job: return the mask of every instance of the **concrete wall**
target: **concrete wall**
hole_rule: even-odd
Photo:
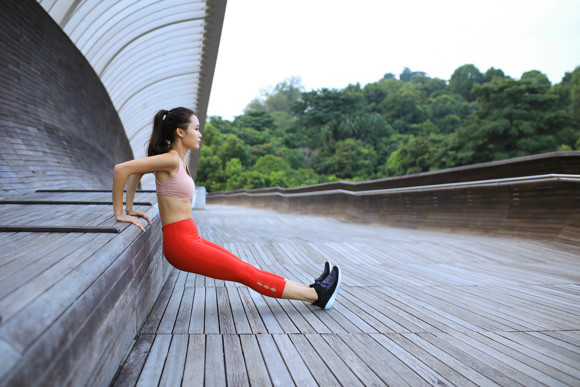
[[[110,188],[112,184],[112,168],[115,163],[132,158],[132,152],[120,120],[105,89],[93,69],[66,35],[35,0],[0,0],[0,198],[38,189],[63,189],[72,188],[95,189]]]

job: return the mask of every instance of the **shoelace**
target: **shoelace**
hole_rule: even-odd
[[[324,286],[324,284],[330,284],[334,281],[334,277],[332,271],[322,280],[315,279],[315,285],[322,286]]]

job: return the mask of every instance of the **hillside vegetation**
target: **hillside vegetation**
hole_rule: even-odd
[[[560,83],[553,85],[543,73],[534,70],[526,72],[517,80],[504,75],[502,70],[491,68],[484,73],[469,63],[456,69],[448,82],[407,68],[397,77],[390,72],[379,81],[362,86],[357,84],[341,89],[325,89],[305,91],[298,78],[288,78],[249,103],[243,114],[231,121],[211,116],[205,127],[196,183],[212,191],[275,186],[290,187],[339,180],[368,180],[548,152],[580,149],[580,67],[565,75]]]

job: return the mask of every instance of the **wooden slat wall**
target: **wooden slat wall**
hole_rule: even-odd
[[[544,177],[532,177],[528,180],[518,179],[508,182],[501,180],[486,181],[479,185],[472,183],[447,187],[417,186],[404,191],[394,190],[359,192],[354,194],[346,191],[325,191],[302,194],[257,193],[223,193],[208,196],[207,202],[211,204],[229,204],[272,209],[284,212],[331,216],[348,221],[367,223],[378,223],[396,227],[454,232],[467,232],[542,239],[574,244],[580,243],[579,221],[577,213],[580,203],[578,192],[580,176],[572,176],[568,179],[548,175]]]
[[[0,386],[49,385],[107,385],[116,373],[120,363],[132,346],[134,338],[151,309],[169,273],[169,265],[161,256],[161,228],[156,205],[143,205],[136,207],[148,213],[153,222],[145,234],[127,224],[116,224],[111,204],[83,205],[68,203],[77,201],[104,203],[111,200],[111,192],[57,192],[25,194],[18,198],[21,204],[0,204],[0,226],[23,226],[45,230],[41,232],[0,232]],[[118,228],[121,233],[63,232],[62,227],[86,228]],[[135,201],[156,204],[155,193],[137,193]],[[37,204],[41,199],[55,204]]]

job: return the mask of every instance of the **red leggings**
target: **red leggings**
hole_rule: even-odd
[[[264,295],[277,298],[281,298],[286,283],[283,277],[258,269],[221,247],[200,237],[195,223],[192,218],[180,221],[163,226],[163,252],[169,263],[179,270],[198,274],[217,279],[237,282],[245,285]]]

